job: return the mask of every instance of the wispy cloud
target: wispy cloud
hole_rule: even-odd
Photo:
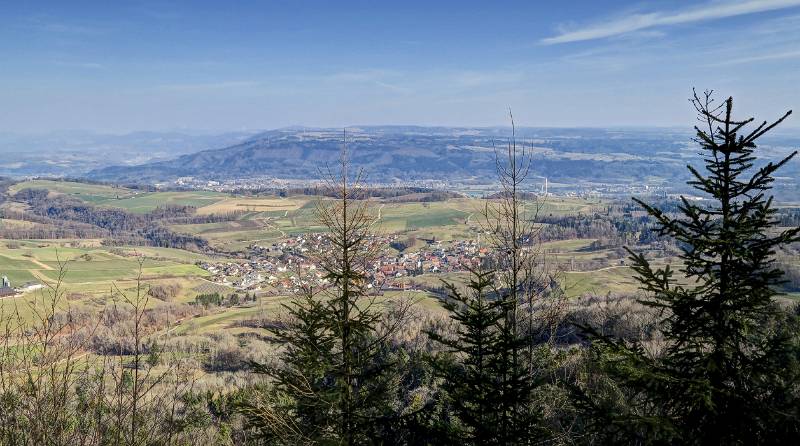
[[[93,36],[102,34],[106,31],[98,27],[63,22],[52,18],[48,16],[40,16],[29,17],[26,24],[30,28],[42,32],[55,34],[70,35]]]
[[[730,65],[743,64],[776,60],[796,59],[800,59],[800,50],[789,50],[791,51],[775,52],[776,53],[763,54],[756,56],[747,57],[725,60],[709,65],[710,66],[719,66]]]
[[[621,35],[654,27],[675,25],[710,20],[788,8],[800,6],[800,0],[742,0],[729,2],[715,1],[702,6],[678,11],[642,13],[634,13],[626,15],[607,21],[587,26],[579,29],[563,30],[559,35],[542,39],[541,43],[549,45],[554,44],[601,39]]]
[[[249,81],[219,81],[221,82],[198,83],[167,84],[156,87],[161,90],[172,91],[196,91],[217,90],[221,90],[245,88],[256,87],[262,84],[259,82]]]
[[[406,87],[399,85],[396,81],[403,76],[398,71],[378,69],[366,69],[364,70],[335,73],[324,77],[324,80],[335,83],[347,83],[368,84],[376,86],[399,93],[410,93],[412,90]]]
[[[779,17],[761,22],[752,28],[752,32],[757,35],[770,35],[781,34],[794,36],[800,28],[800,14],[795,14],[791,15],[783,15]]]
[[[73,61],[60,59],[56,59],[53,63],[58,66],[78,68],[87,69],[93,69],[97,70],[102,69],[107,69],[106,65],[97,62],[85,61]]]

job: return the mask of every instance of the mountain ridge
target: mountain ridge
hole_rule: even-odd
[[[344,129],[300,127],[281,128],[258,133],[241,142],[224,147],[182,155],[176,158],[137,165],[104,167],[90,171],[87,176],[94,180],[137,182],[167,181],[185,177],[213,180],[266,177],[286,179],[315,179],[326,165],[337,162],[346,135],[348,152],[353,165],[365,169],[371,180],[386,182],[425,180],[460,181],[493,177],[495,168],[495,152],[506,150],[511,130],[503,128],[401,126],[363,126]],[[565,182],[630,182],[686,180],[686,164],[699,159],[689,131],[675,129],[517,128],[517,146],[524,146],[531,159],[531,174]],[[800,143],[799,137],[767,144],[764,152],[774,159],[789,151],[794,143]]]

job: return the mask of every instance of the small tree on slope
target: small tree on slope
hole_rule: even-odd
[[[486,294],[492,283],[493,273],[473,271],[467,292],[461,292],[452,284],[446,284],[451,301],[445,302],[445,307],[450,313],[450,317],[459,324],[457,330],[452,336],[429,331],[429,336],[447,349],[447,353],[442,355],[435,364],[436,373],[443,378],[443,387],[449,398],[449,402],[460,422],[446,425],[447,435],[454,444],[499,444],[499,439],[502,435],[500,421],[502,417],[500,408],[502,380],[497,374],[498,347],[502,340],[496,326],[504,316],[503,301],[489,299]]]

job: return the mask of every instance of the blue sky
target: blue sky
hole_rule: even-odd
[[[509,106],[522,126],[687,126],[694,121],[687,99],[693,86],[735,96],[740,110],[764,118],[776,117],[787,108],[800,108],[800,0],[612,1],[278,1],[92,2],[75,0],[24,2],[5,1],[0,4],[0,131],[33,132],[68,129],[120,132],[136,130],[192,129],[209,131],[274,128],[289,125],[332,126],[375,124],[402,124],[479,126],[505,124]]]

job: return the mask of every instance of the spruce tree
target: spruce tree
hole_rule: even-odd
[[[655,220],[660,235],[675,239],[680,247],[682,264],[677,275],[669,266],[655,267],[642,255],[630,251],[636,278],[647,295],[640,302],[659,311],[666,343],[661,354],[649,355],[643,346],[605,338],[596,343],[597,360],[626,396],[625,410],[612,413],[595,405],[594,420],[615,431],[617,441],[648,443],[692,444],[787,444],[800,435],[798,415],[797,332],[787,331],[786,313],[773,302],[783,272],[775,266],[774,256],[780,247],[800,240],[800,228],[782,230],[777,227],[772,195],[768,195],[774,179],[773,174],[795,156],[796,152],[778,162],[758,164],[754,153],[757,139],[782,122],[791,112],[769,125],[766,121],[749,130],[745,129],[754,119],[734,120],[732,98],[716,106],[709,91],[692,99],[702,125],[694,128],[704,157],[704,170],[688,166],[693,178],[689,183],[704,200],[682,198],[677,217],[637,200]]]
[[[317,259],[330,285],[322,294],[325,305],[325,325],[336,343],[331,360],[331,369],[335,382],[336,410],[332,420],[341,444],[354,445],[376,440],[390,413],[388,406],[393,364],[388,359],[386,339],[398,326],[382,327],[383,316],[373,297],[368,296],[367,268],[377,258],[380,247],[371,235],[376,217],[371,212],[364,190],[361,170],[351,177],[348,171],[350,166],[346,150],[342,151],[339,173],[329,175],[329,194],[335,199],[319,201],[316,211],[319,220],[327,229],[323,251]]]
[[[531,157],[524,144],[518,144],[513,116],[509,114],[512,134],[504,150],[495,153],[497,177],[500,187],[499,198],[487,201],[482,217],[486,243],[491,250],[490,260],[494,266],[492,293],[499,302],[498,310],[503,314],[497,324],[498,335],[497,354],[494,366],[499,380],[498,388],[500,417],[498,421],[501,444],[518,444],[540,440],[542,435],[540,410],[536,405],[533,393],[542,382],[542,365],[540,349],[547,349],[540,340],[548,337],[541,332],[550,323],[549,318],[557,313],[558,302],[542,292],[550,281],[549,273],[535,244],[538,233],[534,223],[543,202],[538,199],[524,201],[523,194],[531,167]]]
[[[397,329],[407,308],[400,305],[399,315],[388,323],[374,296],[369,296],[367,269],[376,257],[379,247],[371,233],[375,218],[363,193],[361,171],[350,177],[347,153],[343,148],[338,172],[328,172],[327,196],[333,198],[318,200],[315,217],[327,231],[322,235],[314,260],[323,273],[325,285],[315,288],[307,288],[297,301],[286,306],[290,316],[286,327],[277,331],[286,347],[278,364],[256,366],[257,370],[269,375],[275,382],[261,399],[254,399],[244,409],[251,427],[258,429],[264,438],[279,444],[365,444],[377,442],[396,424],[389,406],[394,376],[388,339]]]
[[[252,364],[254,371],[269,376],[273,381],[242,406],[242,411],[251,428],[258,432],[261,439],[269,443],[280,444],[301,444],[311,442],[320,442],[331,434],[336,396],[331,360],[336,341],[326,327],[325,305],[314,294],[312,288],[306,288],[295,302],[283,305],[289,316],[286,326],[275,330],[277,340],[286,346],[278,364]]]
[[[457,372],[444,373],[446,391],[454,402],[458,416],[467,429],[461,433],[474,444],[525,444],[539,442],[545,435],[534,393],[541,382],[540,348],[547,348],[537,344],[542,326],[547,324],[542,316],[556,306],[537,291],[546,275],[533,244],[536,234],[533,222],[536,212],[531,213],[521,195],[530,167],[530,158],[523,145],[517,145],[515,128],[512,116],[512,135],[503,154],[496,154],[496,166],[501,190],[498,198],[488,202],[482,213],[481,226],[491,253],[483,262],[493,268],[491,272],[471,271],[468,296],[463,295],[451,284],[446,285],[450,296],[458,305],[446,305],[458,327],[455,338],[447,338],[433,333],[432,337],[453,352]],[[539,203],[532,203],[538,211]],[[458,373],[465,376],[458,380]]]
[[[503,302],[489,299],[487,293],[492,285],[493,277],[491,272],[473,271],[467,292],[461,292],[451,283],[445,284],[450,299],[444,305],[457,325],[456,332],[443,334],[432,331],[428,333],[430,338],[446,348],[446,352],[438,358],[434,365],[437,375],[442,378],[442,385],[453,411],[458,418],[458,422],[451,422],[443,428],[454,445],[465,441],[469,444],[499,444],[501,415],[499,387],[502,382],[497,375],[498,345],[502,342],[496,326],[505,315],[502,310]]]

